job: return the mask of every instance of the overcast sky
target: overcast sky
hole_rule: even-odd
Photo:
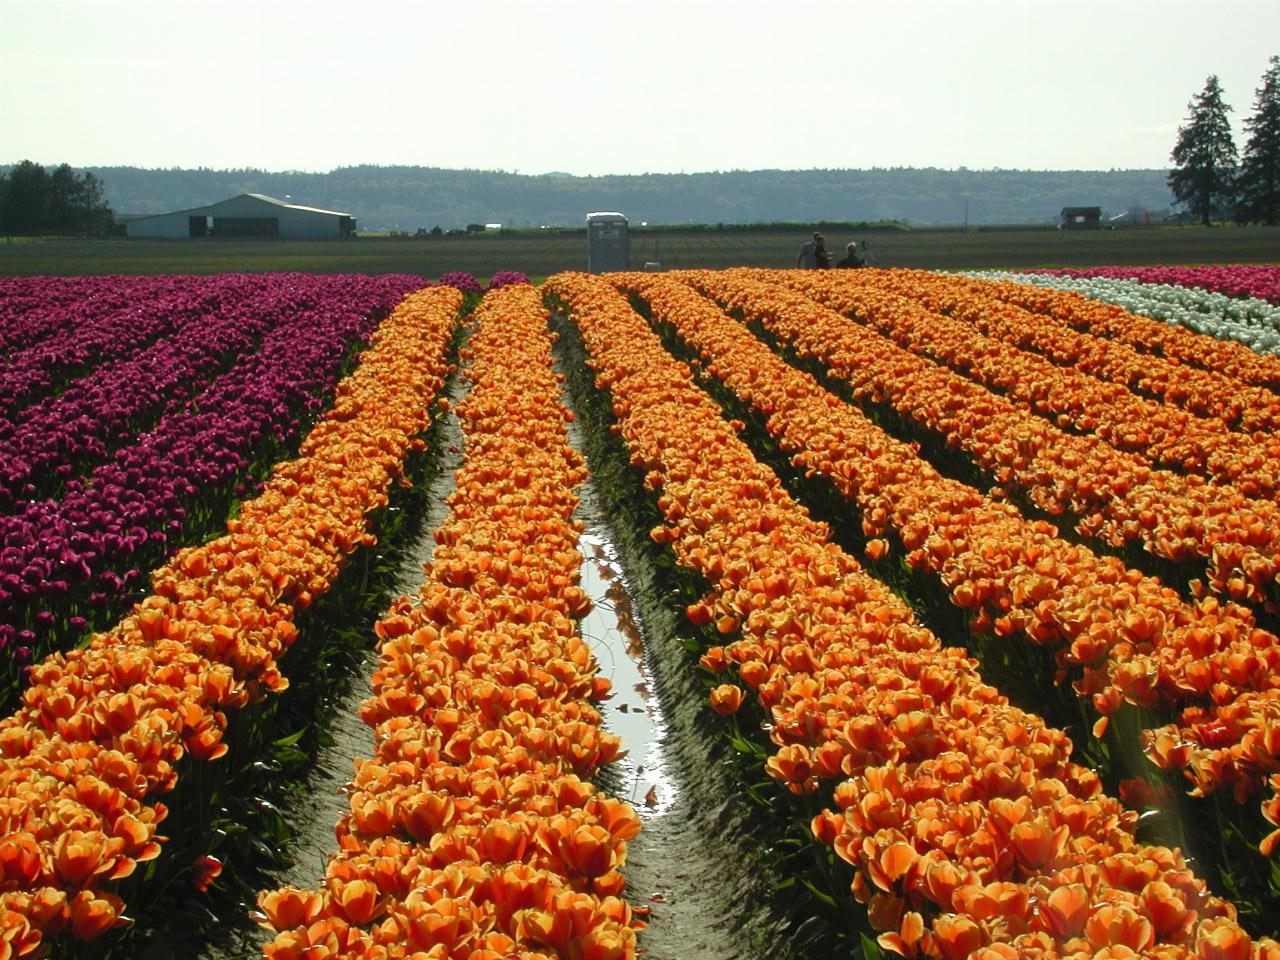
[[[0,164],[29,159],[42,163],[324,171],[364,163],[592,174],[779,168],[902,166],[1043,169],[1163,168],[1192,97],[1215,72],[1231,105],[1238,147],[1269,57],[1280,52],[1280,3],[1275,0],[1086,0],[850,0],[777,2],[672,0],[514,2],[197,0],[0,0]]]

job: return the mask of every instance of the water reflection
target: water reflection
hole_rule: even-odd
[[[620,737],[628,754],[614,764],[626,786],[626,797],[643,817],[663,813],[675,805],[676,787],[666,767],[662,744],[666,729],[658,699],[653,693],[645,667],[642,632],[626,590],[616,549],[601,524],[589,521],[578,545],[582,554],[581,585],[593,601],[593,610],[580,622],[583,635],[589,642],[603,674],[612,682],[612,697],[599,705],[608,731]]]

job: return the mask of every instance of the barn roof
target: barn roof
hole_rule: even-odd
[[[348,213],[300,205],[266,195],[254,193],[245,193],[227,199],[203,206],[157,214],[153,214],[132,218],[138,220],[179,215],[183,214],[192,215],[208,214],[227,204],[245,197],[288,209],[333,216],[350,217]]]
[[[293,203],[266,195],[254,193],[250,193],[241,195],[252,197],[272,204],[291,209],[309,212],[340,216],[350,216],[347,213],[308,206]]]

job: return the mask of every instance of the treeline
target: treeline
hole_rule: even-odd
[[[25,160],[0,174],[0,233],[18,235],[52,234],[107,235],[111,230],[115,216],[104,198],[103,182],[89,171],[78,174],[65,162],[50,171],[40,164]]]
[[[113,208],[121,214],[154,214],[204,205],[243,193],[261,193],[311,206],[342,211],[357,217],[362,230],[460,229],[471,223],[499,223],[506,227],[581,226],[588,211],[619,210],[635,224],[745,224],[761,222],[868,222],[898,220],[915,225],[1047,224],[1055,222],[1064,206],[1100,206],[1107,217],[1138,209],[1159,218],[1172,204],[1166,170],[1048,171],[914,168],[840,169],[795,171],[774,170],[584,177],[561,174],[524,175],[511,172],[372,165],[340,168],[328,173],[195,169],[150,170],[133,167],[93,167]]]

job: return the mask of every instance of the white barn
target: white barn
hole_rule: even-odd
[[[356,219],[348,214],[299,205],[260,194],[244,194],[208,206],[132,219],[125,224],[127,236],[153,238],[235,238],[334,239],[354,236]]]

